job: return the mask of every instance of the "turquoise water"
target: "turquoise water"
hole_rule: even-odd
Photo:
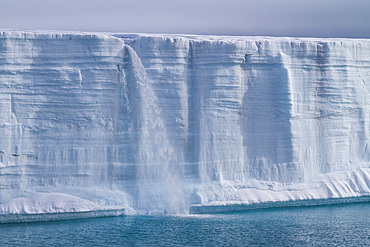
[[[332,206],[307,207],[257,210],[239,213],[190,216],[133,216],[80,220],[0,225],[0,246],[370,246],[370,203],[358,203]]]

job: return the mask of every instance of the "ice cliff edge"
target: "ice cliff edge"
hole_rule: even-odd
[[[139,212],[156,212],[183,213],[192,205],[220,205],[366,196],[370,194],[370,145],[370,40],[251,37],[232,37],[173,35],[16,32],[5,31],[0,34],[0,207],[5,208],[19,198],[46,198],[38,195],[51,194],[73,196],[100,206],[121,206],[133,208]]]

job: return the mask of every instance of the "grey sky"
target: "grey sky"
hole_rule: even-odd
[[[67,30],[90,31],[125,32],[174,33],[241,35],[299,36],[326,37],[361,37],[370,38],[370,0],[226,0],[96,0],[66,0],[62,1],[46,0],[0,0],[0,29],[41,30]]]

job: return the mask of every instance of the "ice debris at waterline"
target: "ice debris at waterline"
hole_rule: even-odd
[[[138,213],[187,213],[190,207],[264,203],[316,199],[370,196],[370,39],[331,39],[170,35],[134,34],[105,34],[30,32],[2,31],[0,36],[0,211],[2,216],[38,212],[50,213],[83,211],[88,204],[90,211],[113,207],[133,209]],[[55,206],[43,205],[47,195],[64,195],[53,201]],[[73,197],[73,207],[63,199]]]

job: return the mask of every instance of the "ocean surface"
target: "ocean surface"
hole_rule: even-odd
[[[0,246],[370,246],[370,203],[357,203],[328,206],[304,207],[256,210],[244,212],[208,215],[172,216],[163,215],[131,216],[78,220],[31,223],[0,224]]]

